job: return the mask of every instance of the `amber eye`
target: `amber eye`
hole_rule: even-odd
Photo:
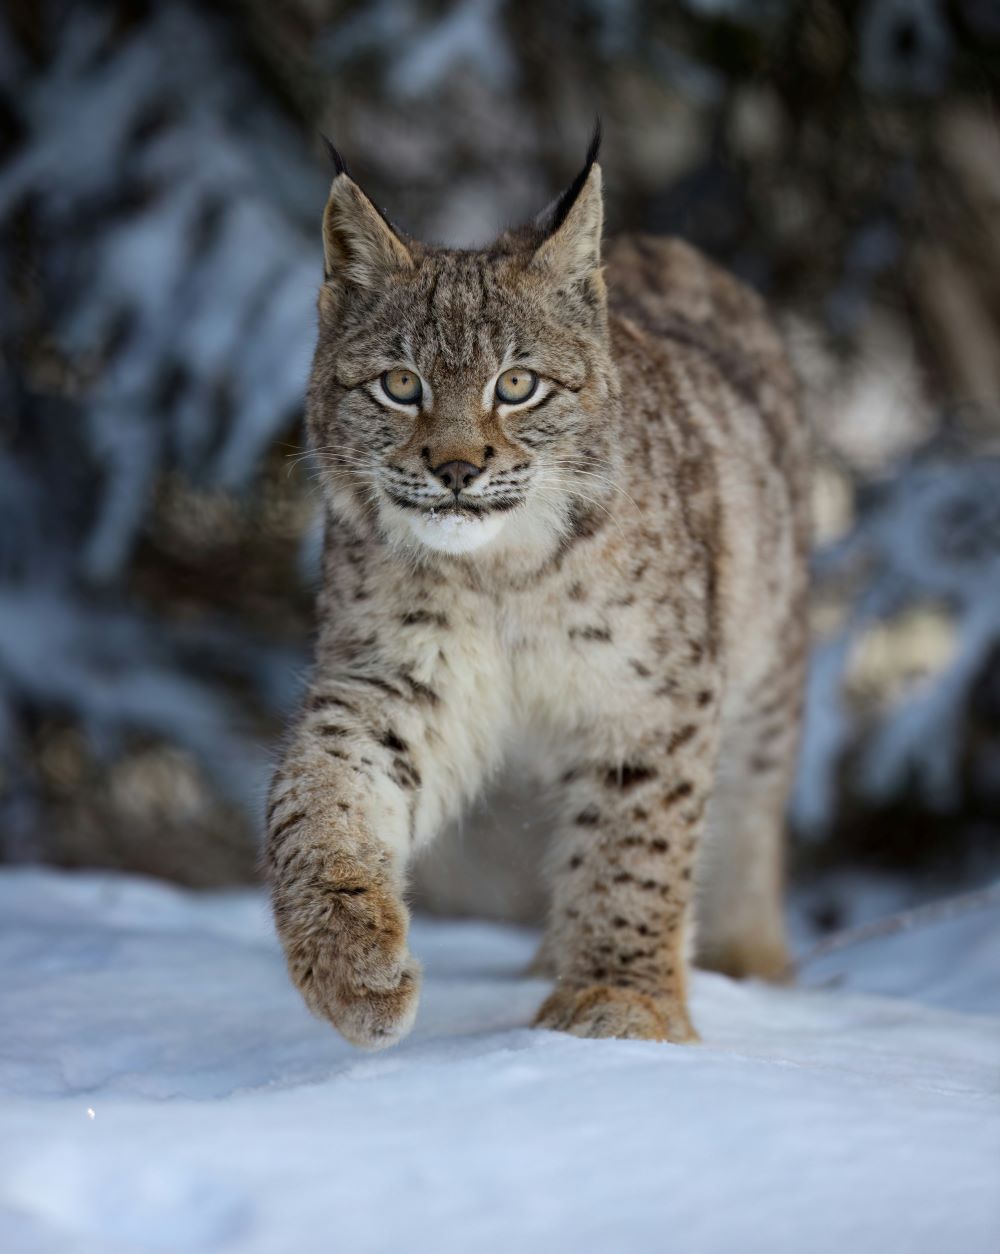
[[[496,385],[496,395],[501,402],[509,404],[518,404],[522,403],[531,397],[535,391],[538,383],[538,376],[532,371],[524,368],[517,367],[506,370],[498,379]]]
[[[381,385],[386,395],[398,403],[412,405],[419,403],[422,395],[422,386],[420,378],[412,371],[405,368],[398,368],[385,372],[381,377]]]

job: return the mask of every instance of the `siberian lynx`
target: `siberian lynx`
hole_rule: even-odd
[[[266,855],[276,919],[292,976],[309,1006],[359,1046],[388,1046],[408,1031],[416,1013],[421,969],[407,950],[407,862],[506,767],[543,779],[557,808],[550,844],[551,910],[544,951],[557,981],[535,1023],[583,1036],[695,1040],[685,995],[688,958],[737,975],[778,976],[787,966],[781,907],[783,817],[797,737],[804,656],[807,525],[805,434],[783,350],[757,298],[684,243],[628,236],[602,247],[601,173],[594,144],[580,176],[535,222],[470,252],[427,246],[394,230],[348,174],[339,157],[324,218],[325,278],[319,297],[320,330],[308,398],[308,429],[322,474],[327,530],[315,676],[270,791]]]

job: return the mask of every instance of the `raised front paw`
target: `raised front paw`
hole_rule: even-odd
[[[584,1038],[616,1038],[667,1041],[677,1043],[697,1042],[698,1037],[691,1024],[685,1006],[675,997],[653,997],[635,990],[604,985],[594,985],[581,988],[558,987],[541,1006],[533,1026],[566,1032]]]
[[[311,877],[307,883],[275,890],[275,917],[293,979],[313,1013],[330,1021],[350,1043],[370,1049],[384,1048],[397,1042],[411,1029],[416,1014],[420,983],[420,966],[408,952],[406,940],[408,912],[398,895],[381,883],[368,877],[361,867],[340,862]]]

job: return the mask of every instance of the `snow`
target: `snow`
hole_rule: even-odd
[[[953,812],[963,789],[962,770],[990,776],[994,764],[965,732],[977,683],[988,673],[1000,633],[1000,457],[946,455],[930,447],[896,467],[894,478],[879,485],[850,535],[818,551],[814,559],[819,585],[856,578],[858,583],[843,623],[815,644],[810,661],[802,745],[793,799],[796,828],[806,836],[819,837],[835,815],[837,798],[843,793],[844,750],[860,742],[862,747],[854,787],[858,795],[878,804],[910,794],[943,813]],[[906,609],[945,609],[955,632],[954,654],[938,672],[895,699],[865,735],[862,716],[844,696],[844,682],[853,650],[866,631]]]
[[[25,135],[0,173],[0,217],[31,204],[35,229],[45,244],[38,285],[49,301],[53,341],[90,381],[95,360],[103,365],[80,399],[80,441],[102,480],[88,497],[88,533],[81,546],[74,533],[72,559],[90,580],[113,585],[127,565],[148,513],[155,477],[177,465],[192,479],[234,490],[247,487],[276,438],[290,429],[301,409],[315,333],[315,295],[322,269],[318,216],[329,178],[288,119],[267,99],[217,22],[188,0],[164,0],[131,30],[118,26],[99,3],[70,5],[51,64],[42,74],[10,43],[8,63],[0,59],[4,90],[16,97]]]
[[[133,610],[79,606],[64,590],[45,587],[11,588],[0,584],[0,653],[3,681],[13,694],[33,698],[77,716],[96,748],[115,746],[123,728],[141,730],[187,748],[209,772],[222,793],[257,813],[271,767],[268,753],[244,725],[237,709],[200,679],[176,674],[187,633],[189,646],[214,659],[218,674],[234,669],[259,680],[260,695],[281,707],[292,700],[297,686],[291,676],[292,654],[268,657],[245,639],[223,630],[174,631]]]
[[[394,1050],[370,1057],[353,1050],[304,1010],[286,977],[262,897],[255,893],[199,895],[135,877],[19,869],[0,872],[0,1248],[12,1254],[219,1250],[260,1251],[563,1251],[876,1252],[994,1254],[1000,1244],[1000,910],[996,906],[830,954],[806,966],[798,989],[740,985],[707,973],[694,977],[694,1012],[705,1042],[700,1047],[585,1041],[526,1028],[548,985],[523,974],[538,939],[530,932],[479,923],[417,920],[412,941],[426,968],[424,998],[413,1036]]]
[[[509,91],[517,77],[517,70],[501,15],[501,0],[464,0],[439,15],[422,11],[406,0],[377,0],[334,24],[322,42],[322,61],[327,73],[335,73],[364,54],[376,54],[393,44],[406,47],[407,56],[389,60],[384,69],[387,90],[399,100],[408,101],[439,89],[454,67],[463,67],[497,91]]]

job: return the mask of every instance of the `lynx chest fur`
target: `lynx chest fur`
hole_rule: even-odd
[[[601,173],[592,155],[573,185],[535,222],[476,252],[428,248],[391,228],[339,163],[324,221],[326,271],[307,417],[327,503],[327,531],[316,674],[271,789],[266,854],[278,927],[293,977],[309,1005],[359,1045],[389,1045],[409,1029],[416,1011],[420,969],[407,950],[406,864],[514,759],[547,783],[555,816],[549,842],[551,909],[544,951],[557,983],[536,1022],[582,1035],[694,1040],[685,994],[689,957],[736,975],[780,976],[787,967],[781,916],[782,823],[796,743],[805,641],[806,445],[782,348],[757,298],[679,241],[624,237],[602,249]]]

